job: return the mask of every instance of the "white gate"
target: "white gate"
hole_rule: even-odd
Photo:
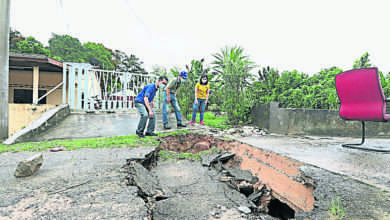
[[[147,84],[154,83],[157,81],[157,76],[153,75],[134,74],[126,72],[118,72],[106,70],[94,69],[90,64],[80,63],[64,63],[63,70],[63,103],[68,103],[71,110],[90,111],[125,111],[134,109],[134,100],[137,95]],[[159,106],[158,102],[159,98],[155,97],[155,101],[158,107]]]

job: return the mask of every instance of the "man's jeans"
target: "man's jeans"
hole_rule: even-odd
[[[149,119],[148,127],[146,132],[149,133],[154,133],[156,120],[155,119],[156,115],[154,113],[153,108],[152,111],[154,115],[154,117],[153,118],[149,118],[149,115],[146,107],[144,104],[135,102],[135,108],[137,109],[141,116],[141,117],[138,124],[137,131],[138,134],[143,134],[148,120]]]
[[[204,117],[205,105],[206,107],[205,103],[206,99],[201,99],[197,98],[198,102],[198,104],[196,105],[194,100],[193,108],[192,121],[195,121],[197,112],[200,105],[200,121],[203,121]]]
[[[170,102],[175,111],[176,118],[177,122],[177,124],[181,124],[181,117],[180,108],[177,101],[175,94],[170,93]],[[163,120],[163,124],[167,124],[168,122],[168,112],[167,114],[169,103],[166,102],[167,98],[168,98],[166,92],[167,91],[164,91],[163,100],[163,114],[162,116]]]

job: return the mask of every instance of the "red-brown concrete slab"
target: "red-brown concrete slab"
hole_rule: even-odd
[[[296,136],[274,135],[267,135],[263,136],[256,136],[236,138],[238,140],[256,147],[295,159],[302,162],[320,167],[321,168],[353,178],[386,190],[390,192],[390,154],[364,151],[360,150],[344,148],[340,145],[343,143],[358,143],[360,140],[356,138],[330,137]],[[373,146],[390,146],[390,139],[382,138],[367,138],[366,143]]]

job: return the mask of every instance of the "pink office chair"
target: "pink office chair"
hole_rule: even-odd
[[[379,72],[377,68],[367,68],[363,69],[357,69],[351,70],[338,74],[335,78],[336,88],[341,105],[339,113],[341,118],[348,120],[357,120],[362,122],[362,139],[360,144],[342,144],[343,147],[347,147],[357,149],[380,152],[390,152],[390,149],[374,148],[359,147],[359,145],[363,145],[365,140],[365,121],[371,121],[386,122],[390,119],[390,115],[385,113],[386,107],[386,101],[390,101],[390,99],[385,99],[380,82]]]

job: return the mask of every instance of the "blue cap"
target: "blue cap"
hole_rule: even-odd
[[[188,77],[188,73],[186,71],[182,71],[180,74],[180,76],[181,76],[185,79],[189,78]]]

